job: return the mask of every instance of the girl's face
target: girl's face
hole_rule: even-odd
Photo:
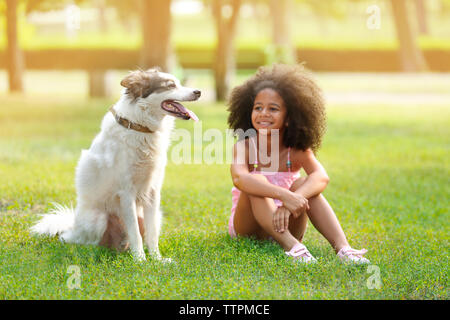
[[[278,129],[281,133],[285,127],[287,109],[282,98],[275,90],[268,88],[259,91],[255,98],[251,116],[252,126],[260,133],[265,133],[269,135],[271,130]],[[262,129],[266,129],[267,130],[259,131]]]

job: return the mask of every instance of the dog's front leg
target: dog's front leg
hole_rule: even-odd
[[[159,260],[161,259],[158,242],[160,233],[161,222],[160,201],[160,191],[153,187],[150,191],[150,196],[148,201],[143,204],[144,219],[145,229],[145,241],[150,252],[153,256]]]
[[[160,261],[166,263],[170,263],[173,261],[169,258],[162,258],[159,251],[159,247],[158,243],[160,234],[161,222],[160,199],[160,188],[151,188],[150,200],[143,205],[144,213],[145,235],[145,240],[150,253],[153,256]]]
[[[142,238],[140,234],[137,214],[136,207],[136,199],[125,193],[120,196],[120,205],[123,222],[124,222],[130,245],[131,252],[135,259],[141,261],[145,260],[145,253],[143,249],[143,245]]]

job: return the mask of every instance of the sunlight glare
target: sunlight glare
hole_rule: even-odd
[[[200,13],[203,9],[203,4],[201,1],[193,0],[177,0],[179,1],[174,1],[171,6],[171,12],[176,15],[185,15],[196,14]]]

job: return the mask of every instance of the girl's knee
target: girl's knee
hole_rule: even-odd
[[[273,213],[274,213],[277,207],[273,198],[257,196],[253,195],[248,195],[251,204],[252,203],[255,205],[259,205],[259,206],[263,205],[264,206],[264,210],[268,210]]]
[[[323,195],[321,194],[323,193],[319,193],[319,194],[313,196],[308,199],[309,203],[310,202],[318,200],[324,199]]]

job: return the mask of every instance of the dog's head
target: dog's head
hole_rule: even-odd
[[[195,101],[200,97],[201,93],[198,89],[187,88],[182,86],[177,78],[170,74],[162,72],[156,69],[150,69],[146,71],[140,70],[132,72],[121,81],[121,85],[126,88],[125,95],[143,111],[154,116],[160,116],[169,115],[186,120],[192,119],[198,121],[197,116],[190,110],[184,107],[180,102],[183,101]]]

